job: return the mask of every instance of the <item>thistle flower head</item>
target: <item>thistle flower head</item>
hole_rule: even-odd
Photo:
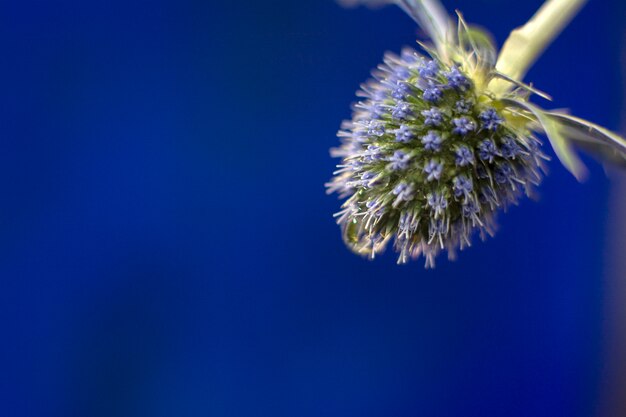
[[[404,0],[397,2],[430,32],[435,48],[422,45],[425,55],[406,47],[399,56],[389,53],[357,95],[362,99],[354,104],[352,119],[344,122],[338,135],[343,143],[330,153],[342,159],[327,189],[346,199],[336,217],[346,243],[355,252],[372,258],[391,244],[398,255],[399,264],[423,255],[427,267],[433,267],[437,256],[445,249],[452,259],[458,250],[470,246],[474,234],[483,238],[494,234],[496,213],[518,202],[522,196],[531,194],[542,180],[546,157],[536,133],[545,133],[563,164],[579,178],[584,171],[571,147],[577,140],[595,143],[618,154],[625,161],[626,142],[618,136],[593,124],[562,113],[545,111],[527,101],[531,94],[546,95],[498,70],[496,50],[486,33],[467,26],[460,15],[458,28],[452,37],[447,17],[442,16],[434,0],[414,1]]]
[[[412,49],[405,49],[399,57],[388,53],[372,79],[360,91],[361,101],[355,104],[353,118],[345,123],[339,134],[344,143],[332,153],[343,159],[328,188],[347,198],[338,217],[346,243],[356,252],[373,257],[392,241],[401,263],[423,255],[429,266],[433,266],[435,258],[444,248],[451,254],[469,245],[474,234],[485,236],[494,232],[494,218],[497,211],[517,202],[522,195],[529,193],[542,180],[542,161],[546,158],[540,149],[540,141],[523,125],[507,122],[510,112],[477,90],[471,78],[457,65],[449,65],[434,57],[420,55]]]

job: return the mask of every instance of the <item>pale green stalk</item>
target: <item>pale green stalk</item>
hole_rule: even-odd
[[[512,31],[509,37],[504,44],[496,64],[496,70],[516,80],[521,81],[529,69],[537,59],[573,18],[586,2],[588,0],[547,0],[543,5],[525,25]],[[495,93],[504,93],[511,89],[511,84],[499,79],[495,79],[488,88]]]

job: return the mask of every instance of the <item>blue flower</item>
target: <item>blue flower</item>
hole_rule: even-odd
[[[456,149],[456,157],[455,162],[457,166],[462,167],[473,164],[474,162],[474,156],[471,150],[465,145],[462,145]]]
[[[453,123],[455,127],[453,129],[453,133],[458,134],[464,136],[468,134],[469,132],[474,131],[476,127],[475,123],[466,117],[457,118],[453,119]]]
[[[453,181],[453,189],[455,197],[459,197],[463,195],[468,196],[473,190],[473,183],[471,179],[464,175],[460,175],[455,177]]]
[[[411,156],[400,150],[396,150],[390,159],[391,163],[390,166],[391,170],[397,171],[400,170],[404,170],[408,168],[409,163],[411,159]]]
[[[443,120],[443,116],[441,112],[438,108],[432,108],[427,110],[422,110],[421,115],[425,118],[424,123],[425,126],[440,126]]]
[[[359,93],[351,119],[343,123],[339,132],[341,146],[331,150],[332,156],[342,158],[326,188],[345,200],[336,216],[344,241],[356,253],[374,257],[392,241],[400,263],[422,256],[426,259],[426,267],[434,267],[434,260],[444,249],[452,259],[456,251],[470,245],[473,235],[478,234],[483,238],[494,234],[496,213],[514,204],[542,181],[545,156],[534,133],[545,133],[563,164],[579,179],[585,173],[572,148],[581,140],[592,149],[606,150],[603,154],[626,158],[623,138],[594,124],[559,111],[546,111],[529,101],[530,94],[543,94],[522,81],[536,55],[519,57],[514,30],[498,56],[487,31],[465,25],[461,15],[456,29],[438,0],[342,0],[341,3],[397,3],[414,18],[430,38],[425,57],[406,47],[399,56],[388,53]],[[576,12],[567,3],[585,3],[580,0],[563,0],[541,9],[525,27],[536,26],[526,41],[539,54]],[[559,130],[570,134],[558,141]]]
[[[396,137],[396,141],[399,142],[404,143],[408,142],[414,138],[415,136],[411,129],[408,125],[404,124],[403,124],[395,131]]]
[[[443,97],[443,93],[441,89],[435,85],[434,84],[430,84],[429,86],[424,89],[423,93],[422,98],[428,102],[434,103],[439,101]]]
[[[424,166],[424,172],[427,176],[426,180],[429,181],[440,180],[443,170],[443,164],[435,160],[431,160]]]
[[[369,125],[368,132],[369,135],[374,136],[383,136],[385,133],[385,127],[384,123],[376,120],[372,120]]]
[[[427,197],[427,201],[428,205],[435,211],[437,216],[448,208],[448,202],[445,196],[438,192],[432,192]]]
[[[392,117],[395,119],[406,119],[412,112],[411,108],[409,104],[409,103],[400,101],[396,105],[392,111]]]
[[[455,109],[457,113],[466,114],[470,113],[473,107],[473,103],[469,100],[461,99],[462,100],[458,100],[455,104]]]
[[[513,169],[510,164],[506,162],[496,167],[494,176],[496,181],[500,184],[508,183],[514,175]]]
[[[503,157],[509,159],[514,159],[523,152],[521,148],[513,137],[508,136],[503,139],[501,148],[501,152]]]
[[[448,82],[447,86],[455,89],[464,90],[468,89],[470,85],[468,78],[460,71],[458,67],[455,66],[448,71],[443,73],[444,77],[446,78]]]
[[[469,244],[472,233],[493,233],[495,211],[516,202],[526,189],[541,180],[541,161],[544,157],[535,138],[527,132],[510,126],[495,113],[476,102],[477,92],[473,83],[464,81],[460,66],[443,73],[439,61],[425,61],[406,51],[401,57],[388,55],[384,63],[374,74],[374,79],[365,84],[359,94],[361,100],[353,106],[353,118],[343,123],[338,135],[343,144],[332,151],[333,155],[343,159],[328,186],[328,192],[336,192],[346,201],[336,217],[347,245],[358,253],[372,255],[381,251],[392,238],[401,263],[421,255],[426,257],[428,266],[434,266],[434,258],[444,247],[452,251]]]
[[[435,131],[429,131],[429,133],[421,138],[421,141],[425,149],[431,151],[435,151],[435,152],[439,151],[441,147],[442,139],[440,135]]]
[[[479,144],[478,151],[479,158],[484,161],[493,162],[494,158],[497,153],[497,149],[495,143],[491,140],[488,139],[483,141]]]
[[[489,108],[480,113],[479,118],[482,122],[482,127],[487,130],[496,131],[501,124],[502,124],[504,120],[498,114],[495,109]]]
[[[405,182],[400,182],[393,190],[393,194],[397,196],[396,202],[405,201],[409,201],[413,199],[414,195],[414,188],[412,184],[408,184]]]
[[[397,82],[396,86],[391,93],[392,97],[398,100],[402,100],[406,98],[411,92],[411,87],[405,82],[400,81],[398,82]]]
[[[433,78],[437,76],[439,70],[439,66],[437,62],[433,60],[422,60],[418,68],[419,75],[423,78]]]

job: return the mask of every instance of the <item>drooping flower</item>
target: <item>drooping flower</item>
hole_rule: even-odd
[[[535,133],[545,133],[560,160],[578,179],[585,173],[571,147],[581,141],[597,146],[604,155],[610,151],[615,158],[626,159],[626,141],[606,129],[563,113],[546,111],[528,101],[531,94],[546,95],[521,82],[521,78],[543,46],[533,43],[532,35],[521,38],[530,43],[522,46],[516,37],[521,29],[514,31],[499,57],[487,34],[467,25],[460,16],[457,32],[437,1],[397,0],[398,4],[414,18],[430,36],[435,48],[425,47],[427,57],[407,47],[399,56],[389,53],[359,94],[362,100],[355,105],[352,120],[344,122],[338,136],[342,139],[342,146],[332,151],[333,156],[343,159],[328,186],[328,192],[336,192],[346,200],[336,217],[347,245],[356,252],[372,258],[392,241],[400,264],[424,255],[427,267],[433,267],[437,254],[446,249],[451,259],[458,250],[469,246],[474,235],[479,234],[482,238],[495,233],[497,212],[519,201],[541,183],[547,158]],[[566,21],[572,16],[580,0],[553,1],[546,7],[566,7],[560,17]],[[526,45],[525,55],[518,52]]]

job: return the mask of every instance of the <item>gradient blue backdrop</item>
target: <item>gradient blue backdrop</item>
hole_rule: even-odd
[[[537,203],[526,201],[503,217],[498,237],[463,253],[457,262],[440,261],[435,271],[423,271],[421,262],[398,268],[391,253],[371,263],[346,251],[331,215],[340,203],[322,187],[336,164],[328,155],[341,119],[348,117],[355,90],[386,51],[413,44],[417,28],[400,10],[343,10],[330,0],[156,1],[4,1],[0,3],[1,98],[0,136],[0,415],[9,417],[222,416],[314,417],[325,416],[581,417],[593,415],[598,402],[604,356],[603,311],[608,180],[593,162],[591,180],[581,186],[555,161]],[[618,130],[621,102],[620,55],[625,8],[621,1],[593,0],[546,54],[527,77],[555,97],[553,107],[569,107],[578,115]],[[541,1],[447,0],[446,6],[463,10],[467,20],[490,27],[499,42],[533,13]]]

